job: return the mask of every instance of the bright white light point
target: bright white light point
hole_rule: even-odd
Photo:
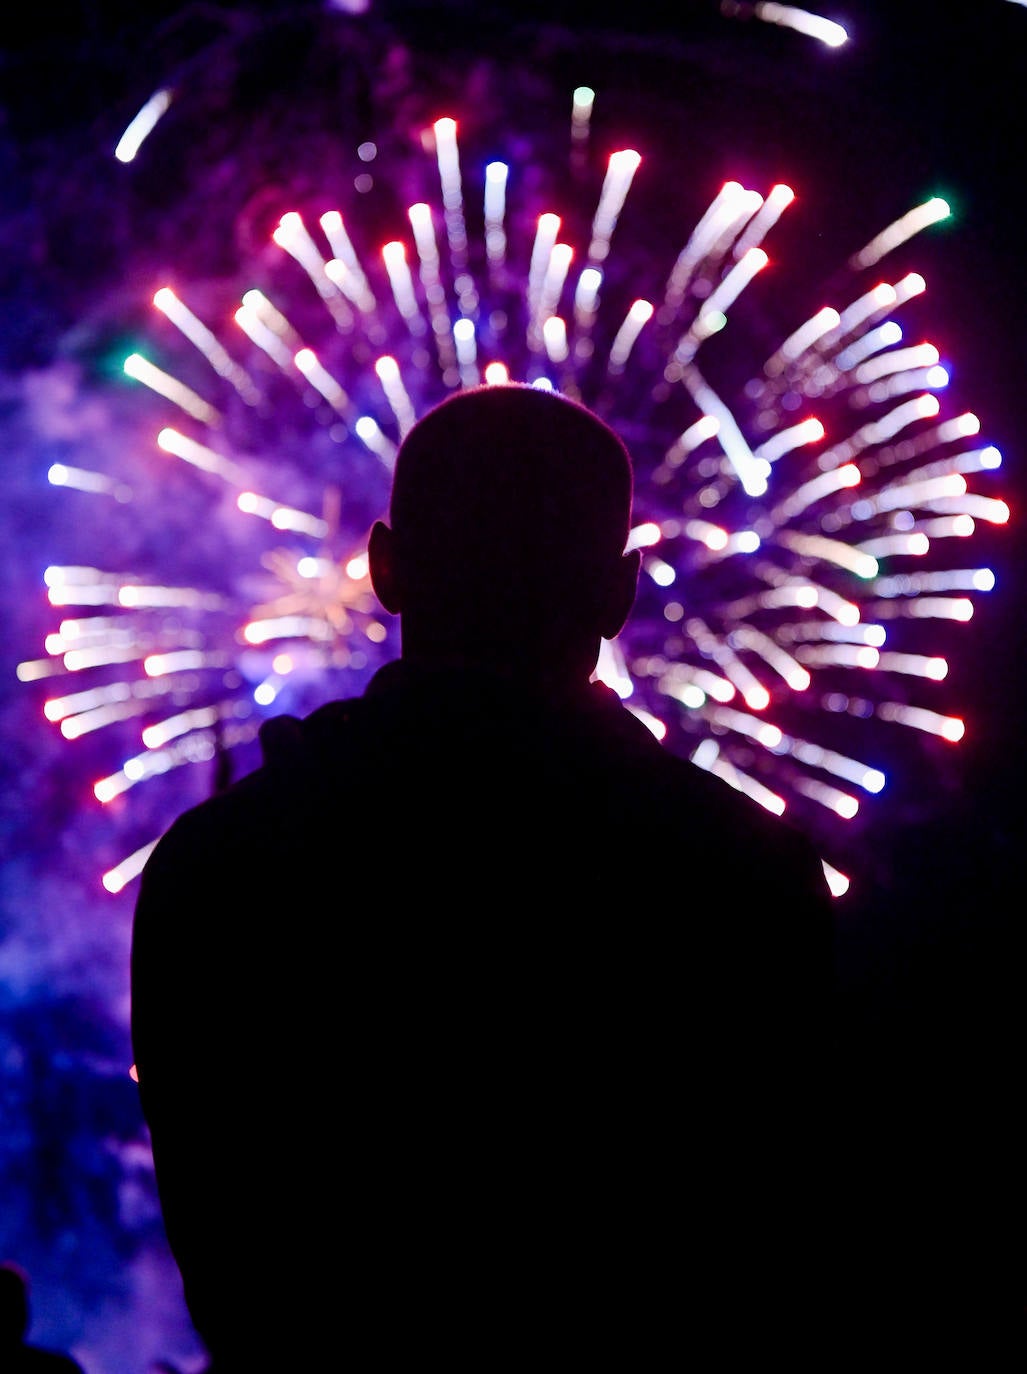
[[[1002,463],[1002,456],[997,447],[989,445],[982,449],[979,456],[981,468],[988,470],[998,469]]]
[[[368,560],[366,555],[358,555],[348,561],[345,566],[346,575],[352,580],[359,581],[367,575],[368,569]]]
[[[506,182],[508,175],[508,164],[499,161],[495,161],[488,164],[485,169],[486,181],[495,184],[502,184]]]
[[[241,492],[237,499],[237,506],[239,510],[245,513],[255,513],[259,509],[260,499],[256,494],[249,492]]]
[[[840,897],[848,891],[850,884],[850,879],[825,861],[820,862],[832,897]]]
[[[931,366],[927,373],[926,380],[926,384],[933,388],[943,388],[948,385],[950,379],[948,371],[941,365]]]
[[[953,423],[957,426],[957,432],[962,436],[967,437],[978,433],[980,429],[980,421],[978,417],[970,411],[958,417]]]
[[[484,382],[489,385],[502,385],[509,383],[509,371],[506,365],[500,362],[491,362],[484,368]]]
[[[354,427],[356,433],[359,438],[366,443],[378,433],[379,427],[373,418],[366,416],[361,416],[356,421]]]
[[[255,702],[259,705],[270,705],[276,698],[277,692],[274,686],[270,683],[265,681],[257,686],[253,693]]]
[[[286,675],[292,671],[294,666],[292,657],[286,653],[282,653],[275,655],[272,661],[272,667],[274,672],[280,675]]]
[[[574,110],[583,112],[591,109],[595,98],[595,92],[590,88],[586,86],[582,86],[575,89],[572,97]]]
[[[467,342],[474,338],[474,325],[472,320],[465,317],[461,317],[456,320],[453,325],[453,333],[454,337],[457,342]]]
[[[759,535],[754,531],[746,530],[738,533],[735,537],[735,545],[739,552],[746,553],[754,552],[760,548],[761,542]]]
[[[860,784],[864,790],[875,794],[879,793],[884,789],[886,782],[886,778],[882,771],[874,769],[867,769],[862,778]]]
[[[317,558],[310,556],[306,556],[299,559],[297,566],[297,572],[301,577],[308,578],[316,578],[319,574],[321,569],[320,562]]]
[[[948,673],[948,662],[943,658],[933,658],[926,664],[925,671],[926,676],[933,680],[939,681],[944,680]]]
[[[743,695],[747,705],[753,710],[762,710],[769,706],[771,698],[767,690],[759,685],[748,689]]]
[[[49,482],[53,485],[62,485],[66,484],[68,476],[68,469],[64,464],[56,463],[49,468],[47,476]]]
[[[123,133],[114,151],[115,158],[123,163],[131,162],[138,153],[139,148],[171,103],[172,91],[168,87],[156,91],[134,117]]]
[[[985,591],[989,591],[993,589],[995,585],[995,575],[991,569],[981,569],[974,572],[972,579],[972,583],[975,590]]]
[[[384,355],[375,362],[375,370],[380,380],[384,382],[395,380],[399,374],[399,368],[395,358],[389,355]]]
[[[318,361],[313,351],[309,348],[305,348],[300,350],[295,354],[294,359],[297,368],[304,373],[308,373],[317,367]]]
[[[626,551],[652,546],[660,542],[662,535],[660,527],[656,522],[646,522],[630,530],[626,546]]]
[[[962,739],[965,733],[965,724],[961,719],[955,718],[949,718],[944,724],[942,728],[942,734],[944,738],[952,742],[957,742]]]

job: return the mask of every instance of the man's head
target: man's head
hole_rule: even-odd
[[[474,663],[535,676],[589,676],[596,663],[600,639],[618,633],[634,601],[638,556],[624,554],[631,512],[632,477],[630,459],[620,439],[590,411],[563,396],[524,385],[504,385],[458,392],[423,417],[406,436],[397,457],[388,525],[376,523],[370,541],[371,578],[383,606],[402,615],[404,657]]]

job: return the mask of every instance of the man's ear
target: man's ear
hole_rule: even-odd
[[[611,578],[599,626],[602,637],[608,640],[613,640],[623,627],[635,601],[640,563],[640,551],[636,549],[624,554],[620,559]]]
[[[373,590],[386,611],[397,615],[402,609],[403,599],[397,565],[395,533],[381,520],[375,522],[370,533],[368,545],[369,574]]]

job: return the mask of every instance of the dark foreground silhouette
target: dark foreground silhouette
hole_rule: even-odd
[[[0,1371],[4,1374],[83,1374],[81,1366],[70,1356],[31,1344],[27,1340],[31,1317],[29,1277],[19,1266],[9,1261],[0,1264]]]
[[[561,396],[513,386],[460,393],[429,414],[409,433],[398,456],[389,519],[370,534],[371,578],[384,608],[401,616],[402,658],[378,672],[363,696],[263,727],[264,767],[178,819],[144,871],[133,944],[133,1041],[169,1240],[182,1272],[191,1313],[218,1370],[330,1367],[343,1350],[368,1369],[431,1354],[468,1371],[537,1359],[651,1369],[692,1330],[760,1330],[768,1316],[803,1323],[827,1283],[824,1232],[832,981],[831,912],[819,860],[804,840],[724,784],[668,752],[593,673],[602,639],[616,636],[633,601],[638,556],[625,553],[632,480],[624,447],[594,416]]]

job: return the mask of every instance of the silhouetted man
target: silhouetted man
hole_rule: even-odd
[[[602,639],[617,636],[633,603],[639,558],[625,551],[631,508],[631,464],[620,439],[584,408],[557,394],[515,385],[459,392],[409,432],[397,458],[388,524],[376,522],[368,545],[372,582],[382,605],[401,619],[402,658],[377,672],[363,696],[263,727],[264,767],[177,821],[145,869],[133,947],[133,1037],[166,1225],[193,1316],[219,1370],[322,1367],[351,1356],[367,1368],[441,1355],[452,1369],[489,1369],[511,1360],[647,1362],[718,1302],[732,1317],[803,1294],[817,1243],[802,1228],[823,1202],[816,1173],[829,1146],[823,1099],[830,1039],[831,919],[820,863],[805,841],[718,780],[670,754],[593,674]],[[803,1247],[803,1267],[782,1260],[784,1238]]]
[[[0,1371],[4,1374],[83,1374],[80,1364],[69,1355],[31,1344],[27,1339],[31,1317],[29,1296],[30,1286],[27,1274],[14,1262],[6,1261],[0,1264]]]

